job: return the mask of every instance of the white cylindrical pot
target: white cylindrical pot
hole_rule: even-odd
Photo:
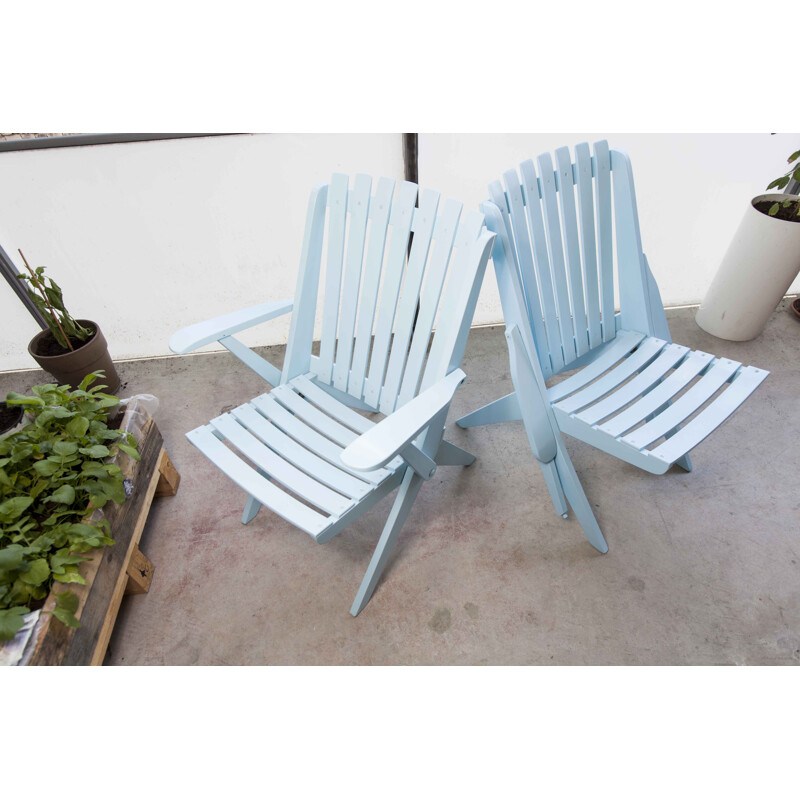
[[[728,340],[743,341],[754,338],[762,332],[770,316],[800,270],[800,221],[782,220],[758,211],[754,204],[763,201],[773,202],[797,197],[783,194],[764,194],[753,198],[696,315],[696,324],[712,335]]]

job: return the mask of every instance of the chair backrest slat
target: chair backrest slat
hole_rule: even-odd
[[[483,274],[488,258],[490,239],[480,235],[484,222],[484,215],[477,211],[469,211],[458,226],[445,294],[441,302],[437,324],[419,391],[423,391],[459,366],[463,358],[466,342],[482,282]],[[480,256],[479,248],[485,249],[485,257]]]
[[[612,221],[611,168],[610,152],[606,141],[601,141],[594,144],[595,162],[595,186],[597,222],[597,240],[601,294],[601,310],[603,342],[611,341],[616,335],[614,308],[613,244]]]
[[[421,193],[418,206],[414,215],[414,234],[403,283],[402,293],[397,302],[396,324],[379,406],[379,410],[385,413],[390,413],[394,410],[398,396],[403,370],[406,364],[408,348],[417,312],[424,270],[427,263],[440,197],[439,193],[425,188]]]
[[[360,290],[363,258],[371,195],[371,178],[366,175],[357,175],[354,182],[354,189],[349,193],[348,204],[351,212],[347,244],[347,254],[345,262],[338,338],[333,375],[333,386],[342,391],[347,391],[348,386],[358,303]]]
[[[417,393],[436,315],[455,239],[462,210],[462,203],[452,199],[447,199],[437,219],[433,234],[433,249],[425,279],[425,286],[420,300],[418,313],[397,403],[398,408],[414,397]]]
[[[591,350],[615,338],[618,328],[652,333],[654,323],[649,310],[647,265],[643,255],[630,160],[622,151],[610,151],[606,142],[596,142],[593,156],[587,143],[576,146],[574,162],[566,146],[555,151],[555,167],[549,153],[521,163],[518,172],[510,169],[503,174],[505,192],[497,180],[489,185],[492,227],[503,221],[502,250],[496,250],[497,257],[511,265],[517,276],[516,287],[522,294],[512,302],[501,293],[507,323],[519,316],[519,304],[523,302],[544,378],[578,365]],[[615,314],[615,284],[618,280],[620,312]]]
[[[523,193],[530,230],[536,274],[539,280],[540,295],[543,308],[549,358],[543,360],[543,369],[546,377],[563,369],[565,363],[560,340],[561,335],[556,311],[554,283],[548,251],[541,205],[541,190],[535,167],[532,160],[528,160],[519,165],[522,178]],[[523,286],[525,286],[525,275],[521,274]]]
[[[384,377],[396,312],[398,297],[406,258],[407,248],[417,193],[417,185],[407,182],[403,182],[393,205],[390,218],[392,230],[382,284],[375,332],[369,364],[369,370],[365,386],[364,401],[369,405],[377,409]]]
[[[325,289],[319,363],[319,377],[326,382],[331,382],[341,292],[341,280],[347,213],[348,176],[336,173],[332,178],[328,193],[329,214]]]
[[[361,398],[363,394],[366,369],[373,338],[373,329],[386,240],[395,184],[394,180],[383,177],[378,180],[375,196],[372,201],[370,235],[364,267],[364,275],[359,308],[354,350],[347,392],[355,397]]]
[[[576,159],[576,186],[577,190],[584,291],[586,304],[589,347],[593,348],[602,344],[601,314],[600,307],[597,252],[595,230],[592,177],[592,160],[588,144],[580,143],[575,147]]]
[[[584,298],[583,279],[578,234],[577,215],[575,203],[573,168],[568,147],[563,147],[555,150],[557,171],[556,177],[561,215],[566,268],[568,277],[572,323],[576,353],[578,357],[589,351],[589,344],[586,309]]]
[[[441,200],[439,193],[429,190],[419,191],[416,184],[380,178],[374,188],[369,176],[357,175],[351,189],[346,175],[334,175],[329,185],[319,185],[311,196],[282,382],[313,372],[318,382],[347,393],[374,409],[388,414],[417,395],[426,381],[441,379],[460,364],[493,234],[482,232],[484,214],[474,211],[462,218],[462,204],[454,200]],[[316,312],[323,293],[320,356],[312,357]]]
[[[571,363],[576,357],[575,341],[572,328],[571,311],[558,209],[557,190],[555,170],[549,152],[538,156],[537,161],[542,197],[542,207],[547,238],[547,248],[554,285],[562,351],[565,364]]]

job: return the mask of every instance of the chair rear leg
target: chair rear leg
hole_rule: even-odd
[[[562,443],[559,442],[555,463],[558,475],[569,505],[573,510],[588,540],[599,552],[604,553],[608,552],[608,546],[604,538],[569,457]]]
[[[516,393],[512,393],[492,402],[481,408],[464,416],[455,422],[461,427],[465,428],[502,422],[517,421],[523,419]]]
[[[354,601],[350,610],[351,615],[357,616],[370,600],[384,569],[404,523],[412,507],[423,482],[422,478],[408,467],[395,501]]]

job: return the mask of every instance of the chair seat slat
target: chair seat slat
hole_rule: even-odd
[[[359,433],[364,433],[373,427],[375,423],[339,402],[328,394],[323,389],[316,385],[306,376],[301,376],[293,380],[290,384],[295,390],[300,392],[317,406],[343,424]]]
[[[326,529],[330,523],[330,518],[315,511],[289,495],[248,465],[237,456],[218,439],[209,425],[188,432],[187,439],[207,457],[226,475],[246,492],[287,521],[315,537]]]
[[[381,469],[370,472],[361,472],[348,468],[341,460],[342,448],[294,415],[269,395],[262,395],[252,400],[251,404],[255,407],[277,426],[301,444],[339,468],[375,485],[386,479],[392,472],[388,469]]]
[[[612,367],[629,353],[645,338],[644,334],[626,331],[620,331],[616,338],[603,351],[599,352],[597,358],[579,372],[548,389],[548,399],[553,403],[580,389],[584,386],[597,378]]]
[[[371,491],[372,485],[353,476],[331,464],[303,446],[279,429],[248,403],[232,410],[231,414],[243,425],[283,458],[290,462],[321,483],[342,494],[354,499],[359,499]]]
[[[735,362],[728,359],[718,359],[702,377],[683,395],[654,419],[621,439],[640,450],[675,428],[694,412],[728,381],[741,366],[740,362]]]
[[[566,413],[573,413],[599,399],[648,365],[666,346],[667,342],[661,339],[650,337],[642,342],[637,349],[619,363],[608,372],[584,389],[570,396],[555,405]]]
[[[694,351],[681,363],[675,371],[632,405],[606,422],[599,426],[599,430],[616,437],[638,424],[648,416],[659,409],[678,393],[713,361],[713,355],[699,351]]]
[[[576,418],[591,425],[595,424],[628,404],[657,384],[688,352],[688,347],[670,343],[660,354],[657,359],[631,381],[623,386],[608,397],[576,414]]]
[[[318,508],[332,515],[339,516],[352,506],[353,501],[337,493],[317,481],[284,459],[265,445],[228,413],[213,419],[210,423],[224,438],[273,480],[284,485],[294,493]]]
[[[311,403],[301,397],[286,384],[275,388],[272,392],[273,397],[295,415],[299,417],[318,431],[338,444],[345,447],[357,439],[358,434],[323,412]]]
[[[650,455],[668,463],[673,463],[685,453],[692,449],[718,427],[745,401],[767,376],[768,372],[748,365],[740,371],[723,392],[683,428],[652,451]]]

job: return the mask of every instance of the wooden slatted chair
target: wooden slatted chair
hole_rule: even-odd
[[[444,423],[454,392],[466,377],[459,368],[494,235],[483,228],[484,218],[477,210],[462,215],[462,204],[430,190],[419,191],[415,183],[403,182],[395,192],[395,181],[380,177],[373,195],[370,176],[356,175],[351,189],[347,175],[335,174],[330,183],[315,187],[310,197],[295,300],[268,303],[185,328],[172,336],[169,347],[180,355],[217,340],[275,388],[189,432],[186,437],[249,496],[241,521],[250,522],[262,504],[321,543],[330,539],[394,489],[400,489],[350,612],[356,616],[370,599],[398,535],[423,482],[432,477],[438,465],[468,465],[475,457],[443,440]],[[234,338],[232,334],[291,311],[293,317],[282,372]],[[323,298],[319,357],[311,355],[319,293]],[[377,423],[358,411],[384,413]]]
[[[558,513],[566,518],[568,501],[592,546],[605,553],[608,548],[564,446],[561,433],[568,434],[651,473],[663,474],[673,463],[691,471],[688,453],[718,426],[763,382],[769,372],[672,343],[659,291],[642,249],[630,159],[603,141],[595,144],[592,156],[587,143],[576,146],[574,163],[566,146],[555,151],[555,166],[549,153],[521,163],[519,175],[513,168],[489,186],[491,200],[482,205],[488,228],[498,234],[492,254],[505,318],[514,392],[458,420],[461,428],[521,419]],[[547,388],[547,378],[580,368],[575,374]],[[615,272],[621,310],[615,312]]]

